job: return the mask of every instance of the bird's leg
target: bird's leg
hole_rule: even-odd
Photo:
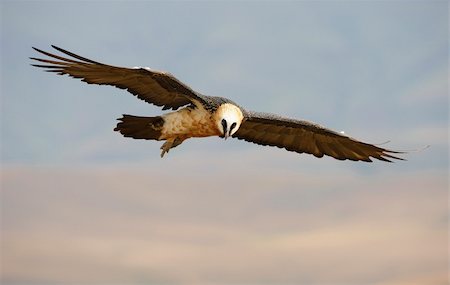
[[[173,138],[171,138],[166,140],[166,142],[162,145],[160,149],[163,151],[161,153],[161,157],[162,159],[166,152],[167,153],[168,153],[170,149],[175,147],[181,144],[184,140],[177,137]]]

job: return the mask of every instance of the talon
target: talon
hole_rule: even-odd
[[[170,149],[175,147],[179,145],[183,142],[183,141],[184,140],[177,137],[176,138],[172,138],[167,140],[166,141],[160,148],[162,150],[161,155],[161,157],[162,159],[166,152],[167,153],[168,153]]]
[[[170,148],[174,147],[173,146],[173,142],[171,141],[167,141],[159,148],[163,151],[161,153],[161,157],[162,159],[164,155],[169,152]]]

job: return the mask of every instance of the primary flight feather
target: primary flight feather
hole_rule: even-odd
[[[148,68],[127,68],[108,65],[85,58],[68,51],[52,45],[52,47],[70,58],[60,56],[35,48],[36,51],[51,58],[47,59],[31,57],[31,59],[41,63],[32,65],[60,75],[68,75],[81,80],[90,84],[109,85],[124,89],[145,102],[159,106],[164,110],[170,109],[176,110],[156,117],[145,117],[126,115],[122,117],[114,130],[119,132],[126,137],[151,140],[165,140],[161,148],[161,157],[171,149],[179,145],[185,140],[192,137],[199,137],[218,136],[225,138],[232,137],[262,145],[274,146],[299,153],[308,153],[317,157],[330,156],[340,160],[366,161],[371,162],[371,158],[389,162],[393,159],[403,159],[393,155],[401,153],[365,143],[310,122],[287,118],[273,114],[248,111],[227,98],[202,95],[180,81],[169,73],[152,70]]]

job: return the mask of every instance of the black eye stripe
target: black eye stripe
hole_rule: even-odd
[[[222,124],[224,133],[226,133],[227,129],[227,121],[224,119],[222,119],[221,124]]]
[[[230,132],[235,128],[237,124],[235,123],[237,122],[233,122],[231,126],[230,127]]]

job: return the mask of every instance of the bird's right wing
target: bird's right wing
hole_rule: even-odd
[[[243,121],[237,132],[232,136],[240,139],[262,145],[275,146],[299,153],[307,153],[312,154],[317,157],[330,156],[340,160],[347,160],[372,162],[371,157],[385,161],[390,161],[390,159],[404,159],[391,155],[399,152],[388,150],[371,144],[365,143],[310,122],[291,119],[272,114],[256,112],[247,112]]]
[[[81,78],[81,80],[90,84],[109,85],[114,86],[121,89],[125,89],[139,98],[151,104],[164,107],[162,109],[176,109],[182,106],[203,101],[202,96],[177,79],[171,74],[164,72],[150,70],[149,68],[129,68],[119,67],[103,64],[80,56],[55,46],[51,46],[55,49],[71,57],[67,58],[46,52],[33,47],[37,51],[53,59],[44,59],[31,57],[31,59],[46,64],[33,64],[33,66],[43,68],[50,72],[54,72],[60,75],[68,74],[70,76],[76,78]]]

